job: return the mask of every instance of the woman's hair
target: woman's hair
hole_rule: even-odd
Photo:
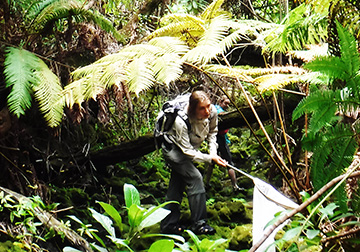
[[[210,100],[209,96],[203,91],[201,90],[195,90],[197,91],[193,91],[189,99],[188,114],[191,117],[195,117],[196,109],[199,103],[205,100]]]

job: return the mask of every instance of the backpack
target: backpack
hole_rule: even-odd
[[[162,109],[159,113],[156,120],[155,125],[154,133],[155,145],[157,149],[161,148],[164,142],[165,146],[168,144],[172,144],[166,135],[172,127],[175,120],[178,115],[183,119],[187,126],[189,133],[191,129],[190,121],[188,117],[184,110],[187,104],[189,103],[190,93],[182,95],[179,95],[172,100],[167,101],[163,104]]]

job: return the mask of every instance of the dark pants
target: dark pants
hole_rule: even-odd
[[[186,186],[190,210],[191,212],[191,220],[194,226],[205,224],[207,216],[206,211],[206,196],[203,182],[203,178],[199,170],[194,165],[190,158],[183,154],[181,150],[177,146],[173,146],[170,151],[163,148],[164,157],[171,169],[171,177],[169,182],[169,186],[166,197],[166,201],[176,201],[180,204],[171,203],[164,207],[172,211],[161,223],[161,229],[165,229],[168,227],[173,226],[178,224],[180,217],[180,206]]]
[[[221,135],[219,134],[217,135],[218,151],[220,156],[227,161],[228,161],[229,164],[233,165],[231,152],[230,151],[228,144],[227,145],[225,135]]]

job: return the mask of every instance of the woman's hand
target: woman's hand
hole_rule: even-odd
[[[228,162],[220,157],[221,156],[216,155],[212,157],[212,161],[217,164],[221,166],[226,167],[228,163]]]

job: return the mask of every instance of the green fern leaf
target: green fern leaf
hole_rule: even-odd
[[[36,81],[36,77],[34,76],[34,72],[39,64],[40,59],[33,54],[26,50],[9,47],[5,50],[7,51],[6,58],[4,63],[5,67],[4,73],[5,75],[6,87],[11,88],[10,93],[7,100],[10,112],[19,117],[24,114],[27,109],[31,107],[32,97],[33,92],[32,90],[32,86]]]
[[[319,189],[335,177],[341,175],[344,171],[351,163],[357,147],[357,143],[350,126],[345,126],[342,124],[336,124],[337,125],[328,128],[320,133],[321,137],[314,138],[312,142],[312,147],[313,155],[311,163],[311,172],[315,190]]]
[[[326,15],[322,15],[317,13],[311,13],[311,9],[309,5],[302,4],[296,8],[291,11],[284,20],[283,24],[277,28],[265,38],[267,45],[263,48],[263,52],[264,51],[268,50],[274,53],[279,52],[285,53],[289,51],[298,50],[303,49],[306,45],[318,43],[322,41],[326,40],[327,35],[326,22]]]
[[[53,4],[59,0],[42,0],[44,1],[39,1],[32,4],[29,9],[26,13],[26,18],[30,19],[28,20],[33,20],[36,16],[40,14],[43,9],[47,6]]]
[[[49,23],[69,17],[73,17],[75,22],[82,22],[87,21],[93,22],[97,25],[104,30],[113,34],[115,38],[119,40],[123,39],[123,37],[114,27],[111,21],[97,11],[89,10],[85,9],[83,1],[73,0],[59,0],[55,1],[45,1],[35,4],[29,15],[32,20],[31,31],[36,32],[43,30]]]
[[[294,122],[296,120],[306,113],[313,113],[326,107],[331,107],[334,102],[333,100],[334,92],[330,90],[326,90],[320,91],[319,90],[312,93],[307,97],[303,99],[302,99],[293,112],[292,118]]]
[[[357,74],[359,70],[360,64],[360,59],[356,41],[353,35],[348,31],[338,22],[336,23],[337,27],[337,30],[340,42],[339,41],[341,52],[341,60],[345,63],[347,67],[346,72],[347,72],[349,77],[351,77]]]
[[[347,71],[348,73],[346,62],[342,61],[341,58],[335,57],[320,57],[308,63],[304,66],[304,68],[309,70],[321,72],[321,74],[327,75],[330,81],[332,80],[339,79],[344,80],[348,78]]]
[[[47,66],[43,61],[40,61],[39,68],[35,73],[39,82],[34,87],[35,97],[39,104],[39,109],[43,114],[45,119],[50,127],[54,127],[58,126],[62,119],[63,114],[64,100],[61,95],[62,89],[59,79]]]

